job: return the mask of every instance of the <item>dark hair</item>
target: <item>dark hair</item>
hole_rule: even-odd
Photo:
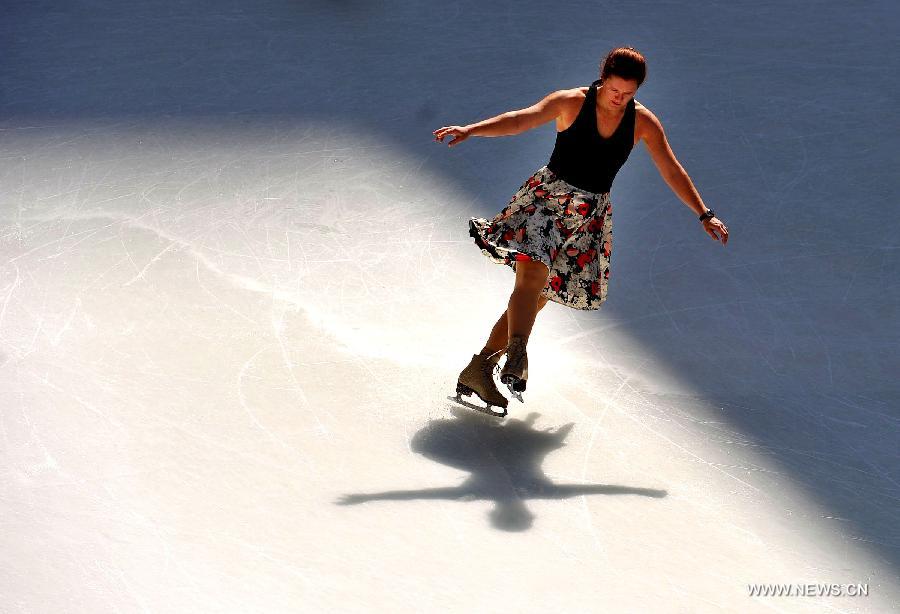
[[[600,80],[602,81],[612,74],[624,79],[637,81],[637,85],[640,86],[646,78],[646,62],[644,56],[634,48],[629,46],[614,48],[607,54],[600,66]]]

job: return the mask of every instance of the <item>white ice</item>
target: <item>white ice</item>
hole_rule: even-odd
[[[0,573],[1,612],[549,612],[890,612],[900,601],[900,360],[897,219],[898,68],[892,3],[669,3],[444,3],[224,1],[118,3],[101,0],[51,8],[13,1],[0,23]],[[483,257],[467,235],[467,217],[494,215],[528,175],[547,161],[554,139],[551,125],[515,137],[472,139],[452,149],[431,140],[431,130],[528,106],[551,90],[590,83],[606,50],[631,43],[649,57],[649,76],[636,97],[660,117],[676,155],[731,234],[727,247],[711,240],[661,178],[640,144],[613,185],[614,245],[608,302],[597,312],[577,312],[552,303],[540,315],[529,343],[529,390],[501,421],[450,403],[458,372],[481,346],[510,294],[513,273]],[[866,585],[869,596],[752,597],[750,584],[833,585]]]

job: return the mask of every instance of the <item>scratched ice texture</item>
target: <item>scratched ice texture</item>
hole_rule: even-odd
[[[897,8],[890,2],[539,2],[235,1],[55,2],[12,0],[0,20],[0,588],[2,612],[494,612],[890,612],[900,601],[900,457],[898,142]],[[483,258],[467,235],[467,218],[497,213],[524,178],[547,161],[555,137],[551,123],[515,137],[471,139],[452,150],[432,140],[431,130],[529,106],[554,89],[590,84],[605,51],[625,43],[646,54],[650,71],[636,98],[660,117],[676,156],[732,234],[726,247],[712,240],[660,177],[643,143],[637,146],[613,187],[615,238],[608,302],[589,314],[550,304],[540,315],[529,344],[530,378],[525,398],[500,422],[451,403],[456,377],[505,307],[513,274]],[[868,596],[751,597],[750,584],[868,585]]]

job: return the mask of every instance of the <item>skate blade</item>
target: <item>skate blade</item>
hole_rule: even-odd
[[[512,397],[516,398],[520,402],[524,403],[522,392],[525,389],[524,382],[516,378],[508,377],[501,379],[502,383],[506,385]]]
[[[519,401],[519,402],[524,403],[524,400],[521,392],[514,389],[512,384],[508,384],[508,388],[510,391],[511,396]]]
[[[448,399],[462,406],[488,415],[494,417],[501,418],[506,416],[508,412],[507,412],[506,408],[502,408],[502,413],[492,409],[493,405],[487,404],[486,408],[462,399],[461,394],[458,392],[456,396],[447,396]]]

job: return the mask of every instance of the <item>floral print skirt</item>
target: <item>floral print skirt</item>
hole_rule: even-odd
[[[469,221],[469,232],[484,255],[496,263],[508,265],[515,270],[516,262],[534,260],[543,262],[550,270],[548,282],[541,294],[550,300],[576,309],[595,310],[606,300],[612,243],[612,207],[608,193],[593,193],[577,188],[558,177],[544,165],[523,183],[505,208],[491,220],[473,217]]]

